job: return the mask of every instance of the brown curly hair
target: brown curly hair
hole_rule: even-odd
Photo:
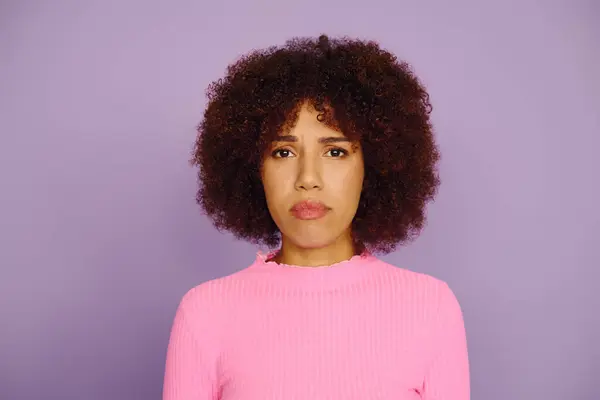
[[[346,136],[361,143],[364,156],[365,177],[359,206],[352,224],[353,239],[363,248],[373,253],[390,253],[398,245],[414,239],[425,225],[425,204],[433,199],[440,184],[436,166],[439,156],[430,121],[431,107],[428,94],[408,65],[372,41],[364,41],[342,37],[334,40],[322,35],[318,38],[297,38],[287,41],[284,46],[252,51],[228,67],[226,76],[212,83],[207,90],[208,104],[198,130],[192,161],[199,169],[199,189],[195,198],[218,230],[230,231],[237,238],[272,247],[279,245],[280,233],[269,213],[260,177],[260,169],[265,150],[274,138],[296,120],[299,106],[308,100],[320,112],[319,119],[341,131]]]

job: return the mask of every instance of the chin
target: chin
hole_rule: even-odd
[[[335,242],[335,238],[327,238],[315,236],[316,235],[310,236],[306,236],[298,236],[290,238],[292,243],[296,246],[300,248],[307,249],[315,249],[327,247]]]

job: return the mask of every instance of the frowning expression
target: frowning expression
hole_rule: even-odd
[[[300,108],[297,121],[289,131],[281,133],[268,149],[263,161],[261,172],[262,181],[270,214],[281,232],[283,238],[302,248],[313,248],[324,247],[340,239],[349,237],[352,221],[357,211],[364,178],[364,162],[360,144],[350,140],[340,132],[317,120],[318,112],[307,103]]]

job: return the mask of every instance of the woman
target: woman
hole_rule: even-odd
[[[372,254],[388,252],[416,237],[425,222],[425,205],[432,199],[439,184],[436,167],[439,156],[429,119],[430,109],[427,93],[406,65],[373,42],[322,37],[315,39],[293,39],[283,46],[252,52],[229,67],[225,78],[212,84],[208,90],[209,102],[200,128],[193,162],[200,167],[198,201],[218,229],[229,230],[237,237],[278,250],[258,254],[253,263],[237,273],[198,285],[183,296],[176,314],[168,347],[163,400],[384,399],[469,400],[469,369],[463,316],[454,294],[444,282],[432,277],[389,265]]]

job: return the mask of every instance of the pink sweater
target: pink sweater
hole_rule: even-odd
[[[266,262],[268,255],[259,252],[253,265],[231,275],[206,282],[190,290],[183,298],[176,313],[167,352],[163,400],[321,400],[381,399],[392,400],[468,400],[470,396],[469,365],[462,312],[454,294],[444,282],[426,275],[395,267],[367,254],[327,267],[300,267]]]

